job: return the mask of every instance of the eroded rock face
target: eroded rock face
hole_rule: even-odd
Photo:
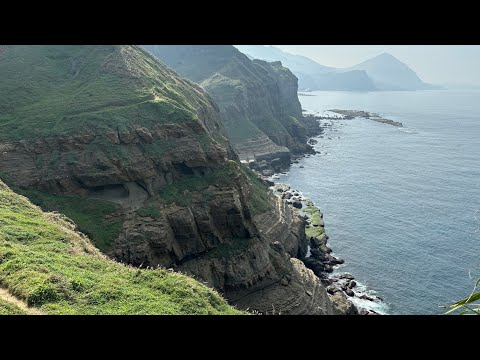
[[[241,160],[271,160],[277,158],[285,159],[285,164],[289,163],[290,154],[306,153],[314,153],[313,149],[307,142],[308,136],[314,136],[321,132],[318,122],[303,116],[297,93],[299,79],[279,62],[268,62],[260,60],[251,60],[231,45],[145,45],[146,49],[187,78],[202,85],[218,104],[223,117],[225,126],[238,153]]]
[[[228,149],[215,142],[205,149],[201,145],[201,136],[210,136],[205,128],[198,123],[156,125],[150,129],[143,127],[133,127],[121,132],[113,131],[102,133],[80,135],[13,142],[0,144],[0,169],[14,180],[17,186],[36,189],[57,194],[72,194],[87,195],[90,190],[98,187],[137,181],[151,194],[166,184],[190,174],[204,174],[223,165],[232,154]]]

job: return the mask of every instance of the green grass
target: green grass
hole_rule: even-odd
[[[269,191],[268,186],[264,184],[258,176],[251,170],[247,166],[242,165],[242,169],[249,179],[251,184],[251,195],[249,205],[251,211],[254,216],[272,210],[272,201],[269,195]]]
[[[59,135],[80,134],[87,132],[122,128],[131,125],[151,126],[155,124],[191,121],[198,121],[197,111],[200,106],[206,107],[209,101],[201,90],[182,80],[141,48],[136,46],[97,45],[93,46],[55,45],[44,46],[17,45],[3,47],[0,62],[0,71],[2,78],[0,85],[0,140],[18,140]]]
[[[161,269],[151,270],[133,268],[107,259],[88,240],[72,230],[72,225],[54,214],[44,213],[25,198],[13,192],[0,181],[0,283],[18,298],[48,314],[238,314],[242,313],[229,306],[223,298],[213,290],[186,276]],[[0,304],[1,312],[5,306]]]
[[[212,185],[228,187],[234,185],[234,180],[240,173],[240,169],[238,165],[235,161],[229,160],[223,168],[217,169],[210,173],[204,176],[198,175],[192,175],[168,185],[162,187],[159,192],[159,198],[163,203],[168,204],[175,203],[182,206],[189,206],[192,201],[191,197],[193,192],[201,192],[205,197],[209,197],[208,187]]]
[[[53,195],[32,190],[18,190],[16,191],[27,197],[36,205],[40,206],[44,211],[56,211],[65,215],[76,223],[79,231],[89,236],[97,247],[104,252],[108,251],[122,230],[123,217],[115,214],[122,209],[120,206],[111,202],[98,200],[88,199],[76,196],[67,196]],[[111,216],[111,219],[107,219],[106,216]]]
[[[141,208],[136,211],[137,214],[142,217],[150,217],[155,219],[159,219],[161,217],[161,213],[159,209],[155,205],[151,204]]]
[[[321,211],[316,207],[315,207],[311,201],[307,201],[307,206],[303,208],[303,212],[310,214],[311,223],[310,227],[305,229],[306,236],[315,237],[321,239],[326,236],[324,226],[312,226],[315,225],[319,225],[321,222]]]
[[[235,238],[226,243],[221,244],[211,251],[208,252],[207,257],[212,258],[217,258],[230,257],[236,254],[239,254],[243,252],[252,245],[258,241],[253,238]]]
[[[13,304],[0,299],[0,315],[26,315],[26,312],[17,306]]]
[[[175,140],[171,139],[167,139],[165,140],[156,140],[153,142],[149,144],[145,144],[144,147],[146,154],[147,154],[153,158],[156,159],[160,158],[165,155],[168,151],[173,150],[175,146]]]

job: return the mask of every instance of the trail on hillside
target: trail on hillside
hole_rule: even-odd
[[[0,288],[0,299],[1,299],[14,305],[15,305],[25,312],[29,315],[44,315],[44,313],[37,309],[32,307],[28,307],[28,305],[14,296],[7,290],[1,287]]]

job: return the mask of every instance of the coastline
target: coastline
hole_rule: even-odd
[[[306,256],[300,260],[304,263],[307,268],[311,269],[325,287],[330,296],[334,297],[336,293],[342,293],[355,307],[359,315],[385,315],[386,313],[373,310],[378,308],[378,304],[383,302],[382,298],[374,294],[359,282],[355,278],[351,273],[341,271],[344,260],[336,256],[328,244],[329,237],[326,232],[322,211],[308,198],[303,195],[302,191],[293,189],[288,185],[281,182],[278,174],[285,174],[292,169],[292,164],[299,164],[302,159],[321,154],[316,150],[312,153],[305,153],[291,159],[288,169],[281,169],[266,174],[256,171],[260,176],[270,187],[274,194],[284,200],[286,204],[297,210],[305,221],[305,230],[308,242],[308,250]],[[323,117],[313,114],[305,114],[317,120],[321,129],[320,133],[308,139],[307,143],[313,147],[324,137],[325,130],[331,130],[333,124],[329,123],[322,124]],[[303,168],[303,164],[298,167]]]

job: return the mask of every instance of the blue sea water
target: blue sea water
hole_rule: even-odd
[[[317,141],[316,149],[322,153],[304,159],[278,180],[300,190],[324,211],[325,228],[330,237],[329,243],[336,255],[345,259],[345,265],[339,270],[351,272],[359,282],[383,298],[389,314],[438,314],[445,311],[439,307],[469,295],[480,270],[480,91],[435,91],[354,93],[350,92],[312,92],[313,96],[299,96],[303,108],[311,112],[318,112],[334,108],[362,110],[380,113],[383,117],[402,122],[405,128],[399,128],[365,119],[333,121],[332,127]]]

